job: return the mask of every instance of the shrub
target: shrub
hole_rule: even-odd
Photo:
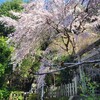
[[[3,99],[7,100],[10,94],[10,93],[11,92],[6,89],[1,89],[0,92],[0,100],[5,100]]]
[[[13,51],[12,47],[10,47],[7,43],[5,38],[1,37],[0,40],[0,77],[4,74],[7,68],[9,68],[9,66],[11,55],[12,49]]]
[[[28,98],[28,100],[37,100],[37,94],[30,94]]]
[[[20,91],[12,91],[10,95],[9,100],[24,100],[24,92]]]
[[[15,30],[14,26],[5,27],[6,23],[0,22],[0,36],[3,36],[7,37],[8,35],[9,34],[14,32]]]
[[[80,86],[80,88],[82,92],[81,96],[85,97],[85,100],[99,100],[95,93],[95,89],[99,86],[98,85],[96,82],[92,82],[90,78],[84,74],[83,75],[81,82],[83,85]]]
[[[24,8],[20,5],[22,4],[22,0],[10,0],[8,1],[7,1],[4,3],[0,5],[0,17],[2,15],[10,17],[14,19],[17,19],[17,17],[9,13],[11,12],[8,11],[14,10],[12,11],[18,12],[22,10]]]

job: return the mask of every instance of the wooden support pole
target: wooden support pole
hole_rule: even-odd
[[[41,94],[41,100],[44,100],[44,85],[40,88],[42,89]]]
[[[82,67],[83,66],[79,65],[79,68],[80,80],[82,80]],[[82,62],[81,61],[81,58],[79,54],[78,56],[78,63]]]
[[[73,94],[77,94],[77,77],[75,75],[74,79],[75,89],[75,93]]]
[[[84,74],[82,67],[82,65],[79,65],[79,67],[80,79],[82,87],[82,88],[84,91],[85,93],[86,87],[84,77],[85,77]],[[81,57],[82,56],[78,55],[78,63],[82,62],[81,61]]]

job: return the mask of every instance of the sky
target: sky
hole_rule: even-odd
[[[0,3],[2,3],[6,1],[7,0],[0,0]]]

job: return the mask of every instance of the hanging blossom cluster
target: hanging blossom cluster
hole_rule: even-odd
[[[17,21],[16,21],[13,19],[9,17],[3,16],[1,18],[0,16],[0,21],[3,25],[4,24],[5,27],[9,27],[12,26],[16,27],[17,25]]]

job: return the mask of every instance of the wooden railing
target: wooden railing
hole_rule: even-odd
[[[77,95],[77,78],[75,77],[72,81],[72,83],[66,84],[60,85],[62,86],[55,87],[54,91],[53,89],[51,89],[49,90],[47,96],[47,97],[51,98],[55,97],[58,98],[64,96],[68,96],[66,97]]]

